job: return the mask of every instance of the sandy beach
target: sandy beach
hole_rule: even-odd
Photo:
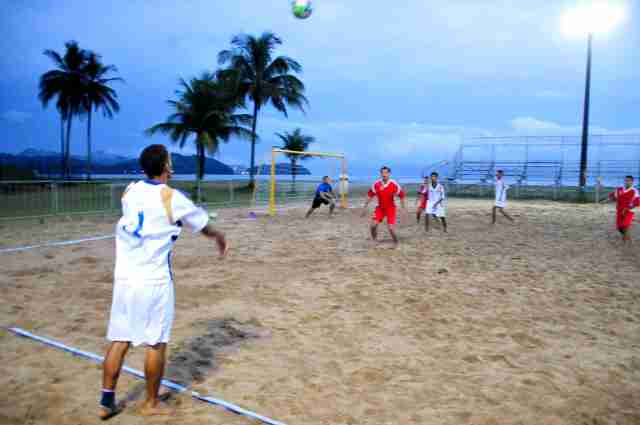
[[[448,207],[449,233],[444,235],[436,224],[428,235],[415,222],[413,207],[399,229],[401,245],[394,250],[383,227],[380,245],[368,240],[366,221],[357,209],[340,211],[330,220],[323,210],[305,221],[303,208],[287,210],[274,218],[247,219],[248,210],[219,210],[219,223],[233,245],[229,257],[220,261],[210,240],[183,232],[175,250],[176,318],[170,345],[167,378],[291,425],[396,424],[550,425],[571,424],[640,424],[640,226],[633,230],[636,246],[623,248],[613,227],[612,207],[544,202],[511,202],[508,207],[517,220],[514,226],[500,218],[497,226],[490,226],[491,200],[451,199]],[[0,255],[0,325],[18,327],[80,349],[104,355],[105,335],[111,299],[115,241],[104,240],[63,247],[54,247]],[[101,374],[99,365],[0,330],[0,424],[99,424],[96,414]],[[169,397],[178,414],[173,418],[144,419],[135,412],[142,395],[142,381],[124,374],[118,388],[118,399],[128,399],[128,407],[109,424],[251,424],[250,420],[181,395]],[[61,234],[101,235],[111,233],[115,220],[96,219],[63,221],[51,227]],[[1,226],[0,239],[16,244],[32,242],[39,229]],[[125,364],[142,370],[143,348],[132,349]]]

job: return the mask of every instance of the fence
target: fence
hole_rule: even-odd
[[[571,187],[578,184],[580,173],[580,163],[581,139],[576,136],[545,136],[535,137],[487,137],[466,139],[460,146],[449,169],[449,180],[458,183],[484,183],[493,179],[496,169],[502,169],[511,182],[520,185]],[[587,184],[594,187],[598,184],[619,185],[625,175],[640,175],[640,135],[591,135],[589,142],[589,160],[587,164]]]
[[[24,181],[4,182],[0,181],[0,222],[14,219],[101,214],[116,214],[120,212],[122,195],[129,181],[79,181],[75,182],[45,181]],[[265,208],[268,204],[268,182],[260,182],[256,193],[248,187],[246,180],[237,180],[230,179],[203,182],[200,203],[210,208],[227,208],[231,207],[246,208]],[[595,201],[600,199],[609,191],[613,190],[613,186],[599,185],[589,186],[583,194],[577,186],[547,185],[534,185],[516,181],[509,192],[510,199],[545,199],[559,201]],[[305,203],[313,198],[319,179],[299,179],[295,184],[284,177],[277,182],[276,200],[278,208],[288,205]],[[450,197],[493,198],[493,184],[488,180],[471,183],[449,179],[443,180]],[[350,205],[360,205],[365,196],[374,178],[368,178],[354,179],[350,182],[348,201]],[[172,181],[172,186],[188,194],[192,199],[196,200],[196,186],[194,181]],[[405,178],[397,178],[411,198],[416,195],[419,182],[416,178]]]
[[[129,181],[74,181],[70,182],[58,181],[0,181],[0,219],[100,213],[114,213],[120,210],[120,200]],[[233,180],[229,179],[212,182],[204,182],[202,186],[200,203],[215,207],[251,205],[253,191],[248,188],[246,181]],[[191,181],[173,181],[172,186],[187,193],[195,200],[196,184]]]

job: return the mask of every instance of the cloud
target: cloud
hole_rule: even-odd
[[[525,133],[556,132],[561,131],[559,132],[575,131],[575,127],[564,127],[554,122],[541,120],[528,116],[523,117],[517,117],[509,121],[510,127],[518,133]]]
[[[22,124],[28,120],[32,118],[32,113],[15,110],[14,109],[3,112],[0,118],[4,121],[14,124]]]
[[[262,151],[258,155],[267,157],[270,146],[278,143],[274,138],[270,138],[269,134],[284,128],[291,129],[298,127],[315,137],[317,141],[312,150],[344,153],[351,164],[387,164],[393,167],[407,166],[413,169],[420,169],[428,164],[451,158],[465,137],[494,135],[491,130],[461,126],[414,122],[395,122],[378,120],[366,121],[344,121],[312,122],[285,120],[266,116],[262,121],[261,133],[263,138],[262,143]]]
[[[508,122],[512,130],[519,135],[551,135],[560,136],[564,135],[579,136],[582,131],[581,125],[564,125],[551,121],[543,120],[528,116],[514,118]],[[640,128],[619,129],[615,130],[595,125],[589,125],[589,133],[593,135],[640,135]]]

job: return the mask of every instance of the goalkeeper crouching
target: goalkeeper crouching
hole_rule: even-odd
[[[321,184],[319,184],[316,190],[314,199],[313,199],[311,208],[307,212],[305,217],[307,218],[318,208],[323,205],[329,205],[329,218],[332,215],[335,208],[335,201],[336,197],[333,191],[331,184],[331,180],[328,176],[324,176]]]

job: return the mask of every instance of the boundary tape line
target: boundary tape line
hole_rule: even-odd
[[[274,420],[220,399],[215,398],[202,395],[195,391],[190,391],[185,387],[179,384],[163,379],[161,382],[162,385],[176,392],[181,393],[185,392],[190,394],[192,398],[214,405],[220,406],[233,413],[257,420],[268,425],[285,425],[284,423]],[[104,357],[98,355],[73,348],[56,341],[50,339],[35,335],[20,328],[11,327],[6,329],[19,336],[31,339],[72,354],[81,357],[88,359],[100,364],[104,362]],[[144,380],[144,373],[136,369],[131,368],[125,365],[122,370],[132,375]]]
[[[102,240],[115,238],[115,235],[106,235],[102,236],[99,236],[80,239],[65,241],[60,241],[46,242],[41,244],[0,249],[0,254],[4,253],[19,252],[25,251],[38,248],[57,246],[62,246],[76,244],[85,242]]]

